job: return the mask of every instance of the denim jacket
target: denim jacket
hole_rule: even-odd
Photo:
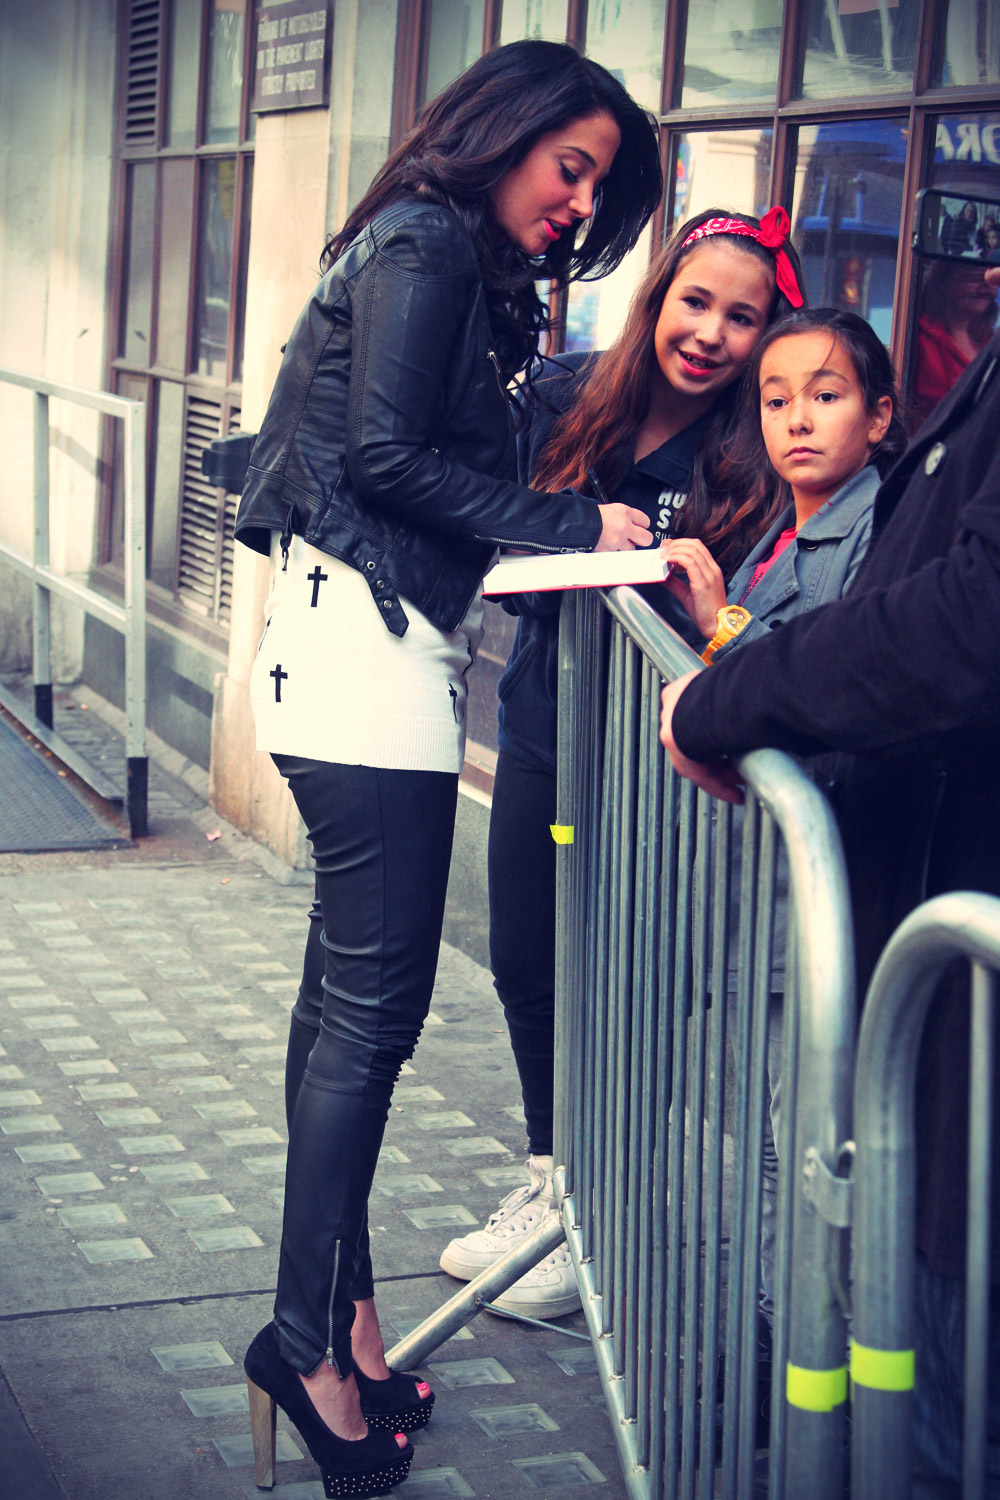
[[[290,337],[265,417],[253,449],[235,527],[237,538],[258,552],[269,555],[272,533],[295,535],[362,572],[389,632],[402,637],[408,623],[401,595],[444,631],[455,630],[476,594],[483,575],[500,543],[535,552],[593,548],[602,524],[593,503],[572,493],[536,493],[517,483],[515,443],[509,403],[494,349],[479,268],[471,236],[453,212],[432,202],[408,198],[380,212],[318,283]]]
[[[787,508],[740,566],[726,590],[729,603],[743,603],[754,617],[739,634],[719,648],[713,658],[713,665],[749,643],[780,627],[787,619],[843,597],[863,560],[871,537],[874,498],[880,483],[876,468],[870,464],[847,482],[807,521],[749,594],[743,597],[756,567],[770,555],[779,537],[794,521],[794,507]]]

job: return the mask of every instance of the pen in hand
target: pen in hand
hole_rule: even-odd
[[[611,503],[597,474],[593,468],[588,468],[586,472],[586,477],[591,489],[594,498],[602,505]]]
[[[602,511],[602,533],[595,546],[594,551],[617,550],[632,550],[638,547],[648,547],[653,540],[645,513],[622,503],[610,501],[594,469],[589,467],[585,473],[593,495]]]

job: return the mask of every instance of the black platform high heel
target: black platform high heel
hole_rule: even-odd
[[[275,1325],[271,1322],[254,1338],[243,1361],[247,1377],[255,1464],[255,1477],[258,1488],[273,1488],[275,1481],[276,1406],[280,1406],[297,1428],[320,1471],[327,1500],[361,1500],[386,1494],[406,1478],[414,1453],[411,1444],[400,1450],[392,1433],[376,1430],[359,1440],[341,1439],[320,1418],[295,1370],[282,1359],[279,1352]]]
[[[422,1398],[417,1390],[418,1377],[404,1372],[392,1371],[387,1379],[369,1378],[354,1362],[354,1373],[359,1392],[361,1411],[370,1429],[375,1430],[408,1433],[424,1427],[429,1420],[435,1399],[434,1392]]]

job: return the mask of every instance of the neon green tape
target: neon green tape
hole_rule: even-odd
[[[861,1345],[851,1339],[851,1378],[854,1383],[872,1389],[890,1391],[910,1391],[914,1386],[915,1355],[913,1350],[882,1350]]]
[[[553,839],[557,844],[568,845],[574,843],[574,825],[562,825],[552,824],[550,829]]]
[[[830,1369],[810,1369],[794,1365],[789,1362],[786,1368],[786,1394],[789,1404],[801,1409],[817,1412],[829,1412],[845,1402],[847,1397],[847,1367],[843,1366]]]

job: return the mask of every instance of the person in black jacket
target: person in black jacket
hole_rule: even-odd
[[[524,420],[517,439],[522,477],[546,489],[572,483],[599,498],[603,491],[643,512],[655,545],[668,536],[702,537],[728,573],[733,571],[774,518],[777,509],[741,504],[739,472],[722,474],[716,459],[732,420],[735,387],[762,333],[774,318],[803,302],[801,271],[786,238],[790,227],[784,208],[774,207],[762,219],[711,208],[682,225],[652,263],[636,293],[623,332],[612,348],[600,355],[569,355],[547,361],[524,402]],[[555,939],[555,850],[556,670],[559,593],[521,596],[513,606],[520,615],[515,643],[499,688],[499,749],[489,834],[490,960],[519,1072],[530,1150],[527,1183],[508,1195],[483,1229],[450,1240],[439,1258],[443,1270],[471,1279],[528,1234],[552,1202]],[[580,1305],[576,1279],[567,1249],[561,1246],[495,1301],[504,1310],[540,1317],[564,1316]],[[699,638],[681,606],[656,584],[641,589],[681,630]]]
[[[783,629],[705,672],[683,677],[663,689],[661,738],[676,769],[716,796],[739,802],[743,794],[730,758],[767,745],[803,755],[840,751],[830,789],[845,845],[855,923],[859,994],[863,995],[877,959],[898,923],[925,898],[960,888],[1000,896],[1000,781],[996,751],[1000,727],[1000,391],[1000,335],[994,335],[918,433],[875,497],[874,541],[849,596],[788,623]],[[961,1428],[961,1367],[937,1380],[945,1343],[938,1332],[961,1296],[966,1218],[967,997],[951,989],[934,1004],[925,1031],[918,1078],[918,1250],[917,1457],[926,1471],[957,1483]],[[996,1194],[992,1207],[993,1280],[1000,1281],[1000,1218]],[[1000,287],[1000,269],[991,269],[991,286]]]
[[[426,1424],[433,1398],[427,1384],[387,1369],[375,1308],[366,1205],[396,1077],[414,1048],[429,1005],[438,953],[464,738],[466,680],[481,630],[480,580],[500,543],[538,551],[629,547],[649,541],[645,515],[622,504],[596,507],[579,494],[532,491],[517,483],[507,382],[533,358],[546,315],[533,283],[607,272],[629,251],[659,198],[661,179],[655,131],[616,79],[565,45],[524,41],[488,54],[445,90],[384,168],[321,258],[325,273],[292,332],[251,460],[236,525],[237,538],[273,559],[273,584],[251,686],[259,748],[271,751],[307,825],[316,867],[316,894],[300,990],[292,1016],[286,1074],[289,1145],[274,1321],[256,1336],[245,1358],[256,1435],[265,1440],[275,1401],[295,1421],[322,1471],[327,1496],[379,1495],[405,1477],[412,1450],[400,1434]]]

